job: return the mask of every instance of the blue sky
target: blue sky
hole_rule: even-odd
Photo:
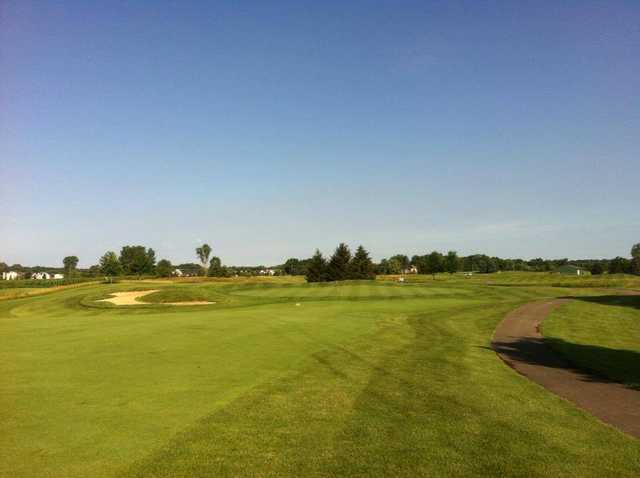
[[[573,258],[627,256],[632,244],[640,241],[640,12],[638,1],[514,2],[330,2],[37,2],[4,0],[0,6],[0,260],[11,263],[58,265],[64,255],[77,254],[83,267],[96,263],[101,254],[128,244],[145,244],[173,262],[195,261],[194,247],[206,240],[226,264],[276,264],[291,256],[307,257],[318,247],[328,254],[339,241],[365,245],[376,259],[398,253],[424,253],[434,249],[515,257]]]

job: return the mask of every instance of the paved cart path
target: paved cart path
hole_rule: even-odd
[[[553,310],[571,299],[556,299],[548,301],[528,303],[509,313],[495,331],[492,343],[492,347],[504,361],[518,372],[556,394],[574,403],[603,421],[635,437],[640,439],[640,391],[629,389],[623,385],[586,371],[575,368],[546,344],[540,330],[540,324]]]

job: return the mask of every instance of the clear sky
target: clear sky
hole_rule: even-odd
[[[80,266],[95,264],[102,253],[129,244],[146,244],[174,262],[195,261],[194,247],[206,240],[226,264],[276,264],[291,256],[306,257],[317,247],[328,254],[339,241],[365,245],[377,259],[397,253],[422,254],[435,249],[513,257],[582,258],[625,256],[640,236],[640,1],[468,1],[464,2],[340,1],[120,2],[3,0],[0,4],[0,262],[55,265],[70,253],[80,257]]]

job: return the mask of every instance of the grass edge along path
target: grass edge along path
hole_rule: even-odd
[[[563,398],[568,400],[605,422],[634,437],[640,438],[640,391],[632,390],[623,385],[582,370],[577,369],[552,349],[545,341],[540,330],[542,322],[555,308],[567,303],[569,299],[556,299],[548,301],[538,301],[526,304],[510,312],[496,329],[492,342],[492,347],[505,363],[521,374]]]

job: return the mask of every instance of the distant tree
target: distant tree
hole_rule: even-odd
[[[551,270],[552,266],[549,262],[541,258],[536,258],[529,261],[528,262],[528,266],[533,270],[538,272],[547,271]]]
[[[100,270],[102,274],[108,277],[116,276],[122,274],[122,267],[116,253],[112,251],[108,251],[100,258],[99,263]]]
[[[176,268],[180,270],[183,274],[191,276],[199,275],[202,271],[202,267],[200,264],[192,263],[182,263],[184,264],[179,264]]]
[[[328,271],[328,277],[330,281],[334,281],[347,280],[349,276],[349,265],[352,256],[349,248],[346,244],[340,243],[334,252],[328,264],[327,273]]]
[[[0,262],[0,273],[5,272],[7,272],[9,270],[9,266],[5,263],[4,262]]]
[[[392,261],[392,260],[397,262],[400,266],[400,272],[404,271],[409,269],[411,265],[411,261],[409,260],[408,256],[402,254],[398,254],[393,256],[388,260]]]
[[[348,277],[351,279],[360,280],[371,280],[375,279],[375,273],[374,266],[370,258],[369,254],[361,244],[357,249],[349,265],[349,273]],[[407,262],[408,264],[408,257]]]
[[[156,274],[160,277],[169,277],[173,274],[173,269],[172,265],[170,261],[166,259],[162,259],[157,263],[156,270]]]
[[[618,256],[610,261],[609,268],[609,274],[626,273],[631,273],[631,260]]]
[[[444,256],[440,253],[436,251],[431,252],[426,258],[426,268],[425,273],[434,275],[440,272],[444,272]]]
[[[208,275],[211,277],[224,277],[228,276],[228,269],[223,266],[221,261],[219,257],[213,257],[211,259],[209,264]]]
[[[309,259],[304,260],[300,260],[296,258],[289,258],[285,263],[282,268],[285,274],[290,275],[305,275],[307,266]]]
[[[205,243],[200,247],[196,248],[196,253],[202,265],[203,270],[205,275],[207,274],[207,266],[209,262],[209,257],[211,253],[211,247]]]
[[[402,263],[398,258],[392,258],[387,261],[387,274],[399,274],[403,271]]]
[[[454,251],[449,251],[444,259],[444,270],[452,274],[458,271],[459,267],[459,259],[457,253]]]
[[[591,266],[590,270],[591,274],[596,275],[600,275],[604,273],[604,267],[602,263],[598,261],[599,262],[594,262]]]
[[[327,263],[320,251],[317,248],[315,253],[309,262],[307,270],[306,278],[307,282],[323,282],[328,280],[327,271]]]
[[[121,250],[119,260],[125,274],[132,275],[138,275],[153,274],[155,271],[155,261],[156,263],[155,251],[151,248],[146,249],[144,246],[124,246]]]
[[[381,261],[375,268],[376,273],[381,275],[392,274],[396,275],[401,273],[403,269],[402,261],[399,257],[395,256],[389,259],[382,259]],[[412,266],[410,262],[409,267]]]
[[[515,264],[513,260],[511,259],[506,259],[502,261],[502,265],[499,270],[507,271],[511,271],[515,270]]]
[[[91,277],[97,277],[101,275],[100,265],[93,265],[91,266],[90,266],[87,272],[87,275]]]
[[[64,270],[66,279],[75,275],[77,266],[79,260],[77,256],[68,256],[63,259]]]
[[[632,247],[631,252],[632,259],[631,260],[630,272],[636,275],[640,275],[640,243],[637,243]]]
[[[411,265],[415,266],[417,269],[419,274],[427,274],[428,267],[427,260],[428,255],[414,255],[411,259]]]

